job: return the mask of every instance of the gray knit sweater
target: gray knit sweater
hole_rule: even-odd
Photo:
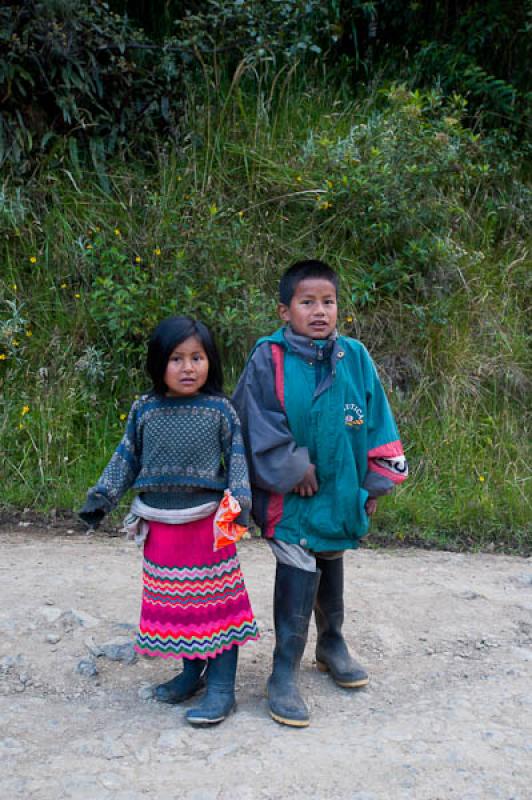
[[[141,397],[133,403],[126,425],[124,436],[95,486],[90,489],[82,513],[107,512],[116,506],[123,494],[130,488],[136,490],[146,504],[160,508],[188,508],[221,498],[227,487],[239,502],[243,511],[238,521],[246,525],[251,505],[251,497],[248,473],[239,420],[229,400],[223,397],[200,394],[190,398],[175,398],[149,394]]]

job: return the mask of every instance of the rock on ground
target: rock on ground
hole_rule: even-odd
[[[0,796],[31,800],[142,800],[165,797],[198,800],[267,800],[287,797],[326,800],[526,800],[532,785],[532,699],[531,695],[532,567],[528,559],[495,555],[416,551],[360,551],[346,556],[346,638],[372,677],[368,688],[353,692],[339,689],[313,665],[314,631],[309,638],[300,681],[311,710],[310,728],[296,731],[276,724],[268,716],[264,692],[273,646],[271,603],[274,563],[268,547],[254,539],[240,545],[240,556],[262,637],[242,649],[238,677],[238,711],[220,727],[209,730],[193,730],[183,720],[184,707],[167,707],[151,700],[151,687],[174,674],[175,664],[155,659],[112,660],[134,637],[141,592],[141,554],[122,540],[77,535],[62,536],[30,526],[22,531],[0,531],[0,759]]]

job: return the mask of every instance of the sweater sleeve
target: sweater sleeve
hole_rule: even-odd
[[[226,412],[223,416],[222,431],[222,449],[227,482],[227,487],[238,501],[242,510],[236,521],[240,524],[248,526],[251,507],[251,493],[248,469],[240,422],[236,412],[230,402],[226,400]]]
[[[241,420],[243,436],[249,459],[252,485],[265,490],[282,494],[289,492],[301,481],[310,463],[307,447],[298,447],[291,433],[286,415],[276,394],[273,363],[269,344],[265,343],[257,348],[242,373],[232,399]]]
[[[408,465],[405,457],[394,417],[374,363],[365,347],[363,353],[363,367],[365,379],[368,423],[368,450],[367,473],[363,485],[371,496],[379,496],[391,493],[397,484],[402,483],[408,476]]]
[[[110,511],[116,506],[123,495],[133,484],[140,470],[141,446],[141,441],[139,421],[140,411],[140,401],[136,400],[132,406],[127,419],[126,427],[123,437],[97,482],[88,492],[86,501],[79,514],[80,518],[88,524],[97,524]]]

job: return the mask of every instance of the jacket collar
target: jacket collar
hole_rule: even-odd
[[[284,339],[290,350],[295,354],[307,360],[313,361],[317,360],[321,361],[329,360],[333,354],[338,334],[336,329],[327,340],[314,340],[309,337],[294,332],[289,324],[283,328]]]

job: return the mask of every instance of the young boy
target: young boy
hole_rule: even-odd
[[[268,682],[268,700],[272,719],[289,726],[306,727],[310,716],[297,687],[300,662],[305,648],[311,614],[314,609],[317,628],[316,664],[321,671],[329,671],[339,687],[357,688],[368,684],[367,672],[350,655],[342,633],[344,613],[343,592],[343,550],[356,548],[369,527],[369,515],[376,511],[376,497],[388,493],[407,477],[407,466],[393,417],[371,357],[359,341],[338,335],[336,330],[338,277],[328,265],[318,260],[296,262],[281,276],[279,314],[286,326],[256,343],[232,399],[241,419],[251,472],[254,517],[271,546],[277,562],[274,597],[275,646],[272,673]]]

